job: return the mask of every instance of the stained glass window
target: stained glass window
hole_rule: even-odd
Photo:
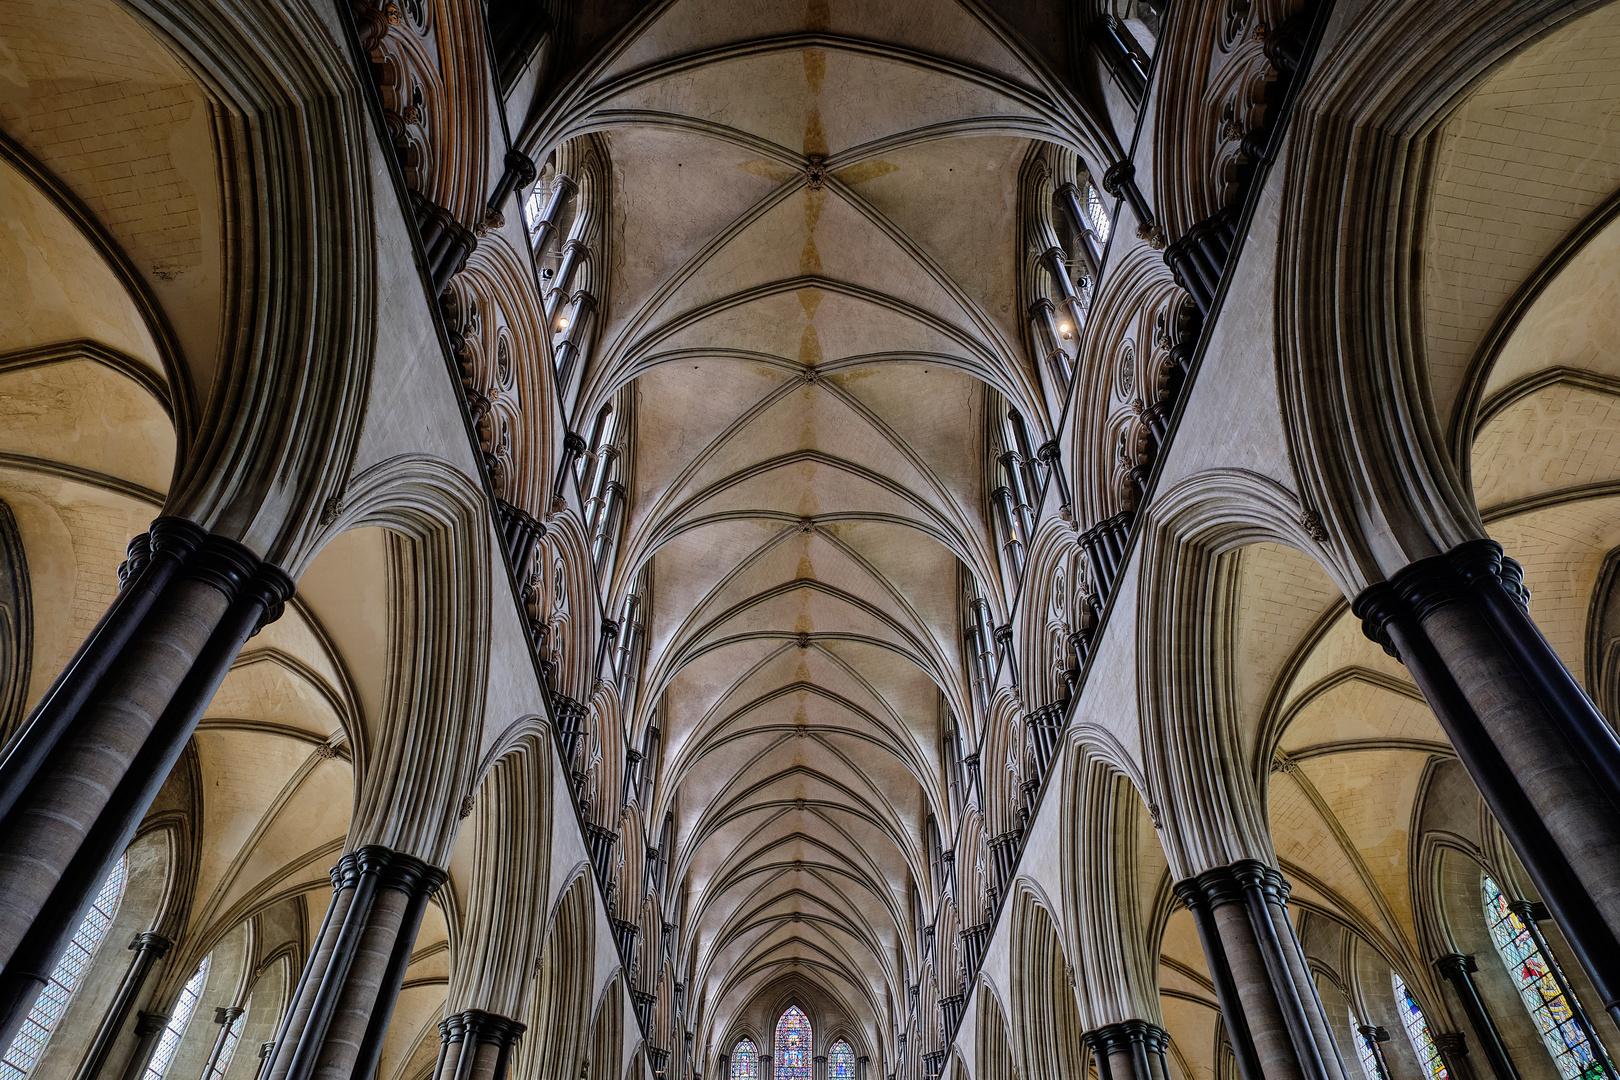
[[[730,1080],[758,1080],[758,1055],[757,1048],[753,1041],[745,1037],[734,1046],[730,1061]]]
[[[1369,1037],[1361,1032],[1362,1025],[1352,1010],[1349,1014],[1349,1022],[1351,1037],[1356,1049],[1357,1057],[1366,1080],[1385,1080],[1382,1069]]]
[[[21,1080],[33,1070],[42,1056],[52,1033],[62,1017],[72,996],[110,927],[127,883],[127,863],[122,857],[97,895],[64,954],[33,1004],[18,1033],[0,1061],[0,1080]]]
[[[852,1047],[845,1039],[839,1039],[832,1044],[828,1054],[828,1080],[855,1080],[856,1072],[856,1057]]]
[[[782,1015],[776,1028],[773,1059],[775,1080],[812,1080],[812,1033],[808,1016],[797,1006],[791,1006]]]
[[[224,1041],[216,1061],[208,1076],[203,1080],[222,1080],[228,1068],[241,1036],[242,1031],[251,1001],[251,997],[241,1011],[230,1023],[224,1035]]]
[[[1449,1074],[1422,1011],[1399,975],[1392,972],[1392,982],[1396,1006],[1401,1016],[1402,1023],[1415,1054],[1429,1080],[1449,1080]]]
[[[1595,1054],[1607,1055],[1601,1044],[1595,1046],[1573,1011],[1573,1005],[1564,992],[1565,982],[1555,960],[1545,954],[1528,924],[1510,907],[1508,899],[1489,876],[1482,877],[1482,898],[1487,922],[1494,943],[1564,1080],[1589,1079],[1604,1076],[1604,1067]]]
[[[169,1020],[154,1050],[141,1080],[162,1080],[172,1062],[180,1042],[197,1007],[207,979],[209,960],[206,956],[184,987],[172,1010]]]

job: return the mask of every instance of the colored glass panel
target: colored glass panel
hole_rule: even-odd
[[[1482,876],[1482,898],[1486,918],[1494,944],[1559,1071],[1564,1080],[1591,1080],[1605,1075],[1597,1054],[1607,1055],[1601,1044],[1594,1047],[1561,987],[1555,960],[1545,955],[1524,920],[1512,910],[1505,895],[1490,877]]]
[[[730,1080],[759,1080],[757,1046],[749,1038],[743,1038],[734,1046],[730,1061]]]
[[[180,1042],[198,1005],[207,978],[209,959],[205,957],[193,975],[185,985],[174,1006],[169,1019],[143,1075],[142,1080],[162,1080],[174,1058]]]
[[[37,1065],[53,1032],[111,925],[127,881],[127,863],[122,857],[101,888],[61,959],[34,1003],[20,1030],[0,1061],[0,1080],[23,1080]]]
[[[828,1054],[828,1080],[855,1080],[856,1072],[856,1057],[852,1047],[847,1041],[840,1039],[832,1044]]]
[[[792,1006],[783,1013],[776,1027],[773,1062],[775,1080],[812,1080],[812,1033],[808,1016],[797,1006]]]
[[[1430,1080],[1449,1080],[1449,1074],[1421,1009],[1398,974],[1392,972],[1392,981],[1396,1005],[1401,1016],[1402,1024],[1419,1062]]]

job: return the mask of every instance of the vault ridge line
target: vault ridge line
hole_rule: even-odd
[[[712,914],[718,917],[709,946],[711,959],[718,959],[718,953],[728,948],[748,932],[747,924],[758,912],[792,894],[806,891],[796,887],[785,892],[769,892],[771,887],[786,872],[779,869],[773,871],[763,870],[755,872],[740,870],[728,874],[724,883],[705,890],[705,897],[694,925],[705,920]],[[875,887],[882,877],[866,878],[847,871],[846,875],[881,905],[888,916],[888,923],[898,938],[904,938],[907,929],[896,921],[898,908],[886,900],[882,891]],[[880,927],[857,908],[850,925],[864,927],[867,935],[874,939],[882,938]],[[741,884],[742,879],[764,874],[764,880],[742,890],[742,895],[728,906],[723,899]],[[881,961],[881,950],[874,953]]]
[[[1017,343],[1008,341],[997,324],[979,304],[926,249],[855,190],[835,175],[828,175],[826,184],[900,247],[964,311],[983,342],[997,358],[995,369],[1003,373],[1006,381],[998,389],[1005,388],[1028,416],[1038,418],[1042,442],[1055,436],[1039,385],[1032,385]]]
[[[628,346],[623,359],[633,363],[661,342],[709,318],[758,301],[811,288],[873,305],[915,322],[962,346],[965,353],[978,356],[987,374],[981,380],[999,388],[1007,385],[995,377],[1004,374],[1006,358],[977,337],[936,313],[889,294],[839,278],[815,274],[799,274],[790,277],[761,282],[685,310],[663,321]],[[828,179],[827,186],[839,186],[837,179]],[[972,315],[972,307],[963,305],[964,312]]]
[[[797,812],[796,800],[761,799],[750,806],[740,806],[743,800],[785,777],[805,773],[821,780],[850,799],[851,803],[861,802],[858,795],[836,782],[802,766],[791,766],[749,785],[730,798],[726,807],[717,809],[710,805],[692,833],[684,865],[688,867],[699,848],[726,825],[755,813],[767,812],[764,820],[753,827],[733,851],[718,864],[715,879],[723,879],[731,868],[743,866],[754,857],[743,850],[747,844],[788,813]],[[805,799],[805,810],[820,820],[834,833],[849,843],[851,852],[860,857],[849,859],[850,865],[863,867],[869,880],[874,883],[887,883],[872,854],[850,834],[847,828],[828,818],[821,808],[838,808],[865,822],[888,839],[915,875],[920,865],[913,851],[908,851],[904,830],[884,821],[875,813],[863,814],[858,809],[818,799],[814,804]],[[873,888],[874,895],[884,896],[890,890]]]
[[[804,184],[803,177],[783,183],[766,194],[713,235],[670,274],[668,278],[649,294],[615,331],[611,342],[605,340],[598,352],[598,361],[582,383],[578,409],[595,409],[623,384],[612,375],[615,368],[633,363],[631,352],[640,340],[644,340],[657,310],[694,277],[712,258],[755,223],[799,190]]]
[[[695,50],[651,62],[593,86],[573,101],[570,111],[574,116],[594,112],[616,97],[669,78],[736,61],[801,51],[814,48],[882,60],[952,78],[1017,102],[1039,117],[1062,112],[1057,102],[1040,92],[1019,84],[993,71],[907,46],[851,35],[828,32],[800,32],[756,37],[737,42]],[[1066,134],[1054,125],[1054,134]],[[564,121],[558,128],[572,126]]]

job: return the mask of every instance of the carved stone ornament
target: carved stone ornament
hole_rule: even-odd
[[[1308,508],[1302,511],[1300,518],[1300,524],[1310,538],[1320,544],[1325,543],[1329,540],[1329,535],[1321,514],[1313,508]]]
[[[1140,224],[1136,231],[1137,238],[1146,241],[1151,250],[1162,251],[1168,245],[1164,229],[1159,224]]]
[[[827,172],[825,167],[826,155],[818,154],[811,154],[807,156],[807,169],[806,167],[807,186],[811,191],[819,191],[824,189]]]

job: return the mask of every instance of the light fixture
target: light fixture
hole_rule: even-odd
[[[1070,338],[1071,334],[1071,328],[1069,323],[1065,322],[1059,325],[1059,330],[1062,338],[1066,340]]]
[[[558,320],[558,325],[560,329],[566,329],[569,324],[567,317],[560,317]]]

